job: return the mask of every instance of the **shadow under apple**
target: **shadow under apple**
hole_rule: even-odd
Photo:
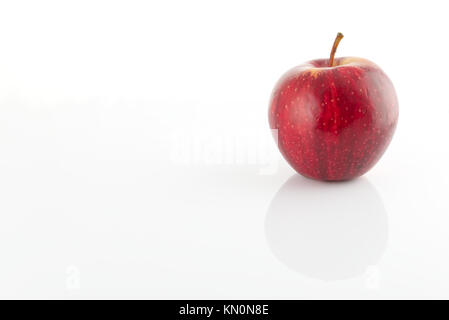
[[[388,236],[388,226],[387,215],[381,199],[377,192],[367,179],[363,177],[348,182],[325,183],[304,178],[295,173],[280,189],[271,202],[266,216],[265,227],[267,240],[272,251],[279,260],[292,269],[310,277],[327,281],[348,279],[365,273],[367,268],[377,264],[386,248]]]

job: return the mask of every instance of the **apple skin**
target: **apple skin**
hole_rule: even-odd
[[[375,165],[390,143],[398,121],[398,100],[392,83],[385,73],[375,64],[365,59],[353,57],[342,57],[334,60],[334,65],[329,68],[329,59],[319,59],[311,61],[290,70],[279,80],[272,93],[269,110],[269,123],[274,135],[281,153],[291,166],[301,175],[318,180],[335,181],[351,179],[362,175]]]

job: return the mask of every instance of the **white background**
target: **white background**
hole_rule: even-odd
[[[448,92],[449,54],[447,4],[441,1],[160,1],[0,1],[0,298],[288,298],[449,298],[449,209]],[[399,125],[389,149],[377,165],[363,177],[347,183],[319,183],[299,177],[280,156],[269,132],[267,117],[268,100],[275,82],[288,69],[310,59],[327,57],[337,31],[345,34],[336,56],[360,56],[378,63],[394,82],[400,102]]]

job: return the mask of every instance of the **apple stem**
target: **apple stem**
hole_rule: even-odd
[[[344,37],[342,33],[338,32],[334,42],[333,45],[330,56],[329,63],[329,67],[333,67],[334,63],[334,57],[338,46],[340,42],[343,38]]]

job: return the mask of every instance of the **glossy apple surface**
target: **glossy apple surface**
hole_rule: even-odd
[[[290,165],[300,174],[314,179],[334,181],[351,179],[364,174],[375,165],[390,143],[397,124],[398,116],[398,101],[392,82],[378,66],[365,59],[352,57],[336,58],[331,67],[329,67],[329,59],[314,60],[290,70],[279,80],[272,93],[269,110],[269,122],[281,152]]]

